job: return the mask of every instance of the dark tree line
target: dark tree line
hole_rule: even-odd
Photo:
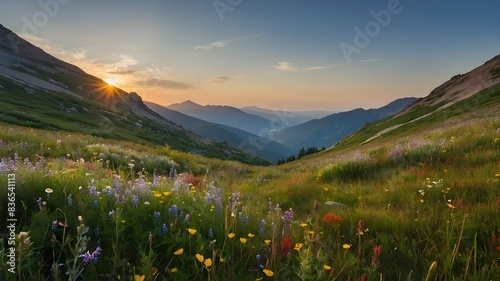
[[[325,146],[321,149],[319,149],[315,146],[304,149],[306,148],[302,147],[297,155],[298,156],[293,155],[287,158],[280,158],[277,163],[277,165],[280,165],[285,163],[294,161],[300,159],[305,156],[311,154],[324,150],[325,150]]]

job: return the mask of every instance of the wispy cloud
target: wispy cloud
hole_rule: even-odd
[[[236,77],[226,76],[218,76],[210,79],[210,83],[225,83],[233,81],[235,78]]]
[[[280,62],[276,65],[274,65],[274,69],[275,68],[279,70],[286,71],[295,71],[296,69],[294,65],[295,65],[294,63],[286,62],[287,61],[283,61],[281,62]]]
[[[304,70],[308,71],[315,70],[321,70],[328,69],[341,66],[344,64],[336,64],[334,65],[318,66],[313,66],[304,68]]]
[[[248,35],[226,40],[217,41],[204,45],[195,46],[194,49],[199,50],[197,49],[203,50],[207,50],[217,48],[221,48],[226,47],[227,44],[237,41],[249,38],[256,37],[264,35],[264,33],[260,33],[256,34]]]
[[[359,61],[363,63],[366,62],[371,62],[382,61],[386,60],[383,58],[376,58],[372,59],[367,59],[361,60]]]
[[[110,74],[117,75],[131,75],[136,73],[140,71],[140,70],[135,69],[131,69],[129,70],[115,70],[107,72]]]
[[[157,78],[151,78],[145,80],[137,81],[137,84],[141,86],[154,87],[158,87],[168,89],[177,89],[182,90],[191,89],[193,86],[189,84],[177,81],[167,79]]]

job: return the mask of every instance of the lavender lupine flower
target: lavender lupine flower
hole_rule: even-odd
[[[261,257],[258,253],[256,256],[256,263],[259,264],[260,262]]]
[[[212,239],[214,238],[214,234],[212,228],[210,228],[208,232],[208,236],[211,240]]]
[[[190,221],[190,214],[186,214],[185,217],[185,221],[188,222]]]
[[[178,214],[178,207],[175,205],[174,205],[168,209],[168,215],[172,217],[176,217]]]
[[[91,253],[88,251],[83,254],[79,256],[79,257],[83,258],[83,262],[86,264],[88,263],[93,259]]]
[[[73,204],[72,200],[72,196],[70,193],[67,198],[68,207],[69,205],[71,207]]]
[[[96,200],[95,201],[94,199],[93,204],[96,208],[98,205],[98,201]]]
[[[97,188],[95,186],[91,186],[90,189],[90,194],[92,197],[96,197],[98,195],[97,192]]]
[[[103,250],[99,247],[98,247],[91,253],[88,251],[81,255],[79,257],[83,258],[83,262],[86,264],[90,262],[91,261],[95,263],[96,263],[99,255],[101,255],[102,251]]]
[[[133,195],[132,198],[132,203],[133,207],[137,208],[138,206],[139,201],[139,197],[137,195]]]
[[[37,200],[36,198],[36,200],[38,207],[41,207],[42,205],[42,198],[40,197],[39,196]]]
[[[100,230],[99,228],[95,228],[94,233],[97,238],[99,238]]]
[[[260,236],[264,235],[266,222],[263,218],[260,223],[261,227],[260,225],[259,235],[262,235]]]
[[[160,212],[155,211],[153,215],[154,217],[155,218],[159,218],[160,216]]]
[[[160,176],[155,174],[154,176],[153,174],[153,180],[152,185],[154,186],[158,186],[160,182],[161,177]]]
[[[119,180],[115,177],[113,180],[113,183],[116,189],[117,193],[120,193],[122,189],[122,186]]]
[[[290,233],[290,226],[291,222],[293,219],[293,212],[291,208],[287,211],[285,211],[285,213],[283,217],[284,221],[284,231],[286,235]]]
[[[168,233],[169,230],[166,224],[164,223],[163,222],[162,229],[163,233],[166,233],[164,234]]]
[[[51,226],[52,230],[56,230],[58,226],[58,221],[56,220],[52,222]]]

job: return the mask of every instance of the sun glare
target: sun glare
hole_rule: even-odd
[[[116,87],[119,82],[118,79],[111,78],[107,78],[102,80],[105,81],[108,85]]]

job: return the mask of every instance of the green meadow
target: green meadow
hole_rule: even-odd
[[[427,126],[402,135],[389,134],[364,145],[339,146],[283,165],[263,167],[195,156],[165,147],[110,140],[61,131],[47,131],[4,124],[0,125],[0,220],[2,225],[11,219],[7,202],[15,202],[15,246],[9,244],[10,231],[6,228],[0,248],[0,280],[362,280],[499,280],[500,275],[500,120],[497,114],[479,118],[455,119],[454,124]],[[8,190],[8,178],[15,174],[15,189]],[[10,247],[15,247],[15,258],[9,258]],[[15,200],[10,201],[9,191],[15,193]]]

